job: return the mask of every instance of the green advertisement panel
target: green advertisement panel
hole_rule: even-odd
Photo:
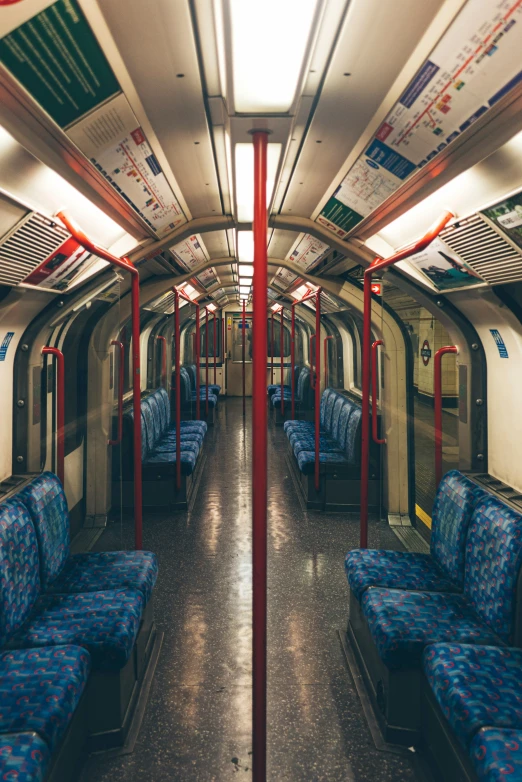
[[[120,87],[76,0],[60,0],[22,25],[0,41],[0,60],[36,100],[62,128],[67,126],[119,91]]]
[[[484,215],[497,225],[511,240],[515,244],[522,248],[522,193],[518,193],[492,207],[482,210]]]
[[[320,214],[318,221],[328,227],[327,223],[333,224],[332,229],[337,233],[342,234],[346,234],[362,220],[363,216],[334,197],[331,197]],[[336,227],[339,231],[335,231]]]

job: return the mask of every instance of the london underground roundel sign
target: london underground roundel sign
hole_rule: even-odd
[[[428,366],[432,353],[428,340],[424,340],[422,347],[420,352],[424,366]]]

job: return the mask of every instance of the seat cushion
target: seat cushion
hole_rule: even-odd
[[[303,450],[298,453],[297,458],[298,467],[303,474],[313,474],[315,469],[315,451],[309,450],[307,451]],[[349,463],[341,452],[334,451],[330,452],[325,452],[321,451],[319,454],[319,460],[321,465],[330,465],[349,466]]]
[[[485,498],[485,493],[475,484],[456,469],[447,473],[443,478],[437,490],[432,511],[432,530],[430,542],[430,551],[432,556],[446,576],[458,586],[461,592],[463,588],[466,539],[473,511],[479,500]]]
[[[197,435],[189,435],[187,436],[180,436],[180,448],[182,452],[192,452],[197,459],[201,445]],[[173,452],[175,455],[176,449],[176,437],[167,436],[159,442],[147,460],[148,462],[154,454],[168,453]]]
[[[378,587],[416,591],[457,592],[458,588],[445,575],[438,567],[430,555],[426,554],[388,550],[360,549],[355,549],[347,553],[345,560],[345,570],[351,590],[360,602],[364,590],[370,587]]]
[[[215,408],[217,404],[217,397],[214,395],[209,393],[208,398],[208,406],[211,408]],[[206,406],[207,402],[206,394],[203,391],[200,395],[200,404]],[[191,401],[196,403],[197,399],[195,391],[191,395]]]
[[[487,727],[480,730],[473,739],[469,752],[472,764],[476,771],[479,782],[501,782],[522,780],[522,731],[506,729],[500,730],[495,728]]]
[[[368,588],[362,598],[362,608],[374,642],[382,660],[389,668],[400,669],[420,668],[424,648],[430,644],[442,642],[471,643],[489,645],[503,645],[497,635],[476,616],[462,595],[406,591],[388,589]]]
[[[58,477],[50,472],[45,472],[34,479],[18,496],[20,500],[28,509],[36,531],[40,556],[40,573],[41,585],[44,590],[57,578],[69,556],[70,546],[70,531],[68,507],[62,485]]]
[[[492,495],[485,495],[476,506],[471,519],[466,546],[464,594],[475,612],[508,644],[512,641],[514,627],[517,581],[522,559],[522,515],[507,506]]]
[[[269,396],[281,390],[281,384],[269,384],[267,387],[267,391]],[[287,384],[283,385],[284,390],[289,392],[291,395],[291,386]]]
[[[171,451],[161,452],[163,451],[154,452],[148,456],[144,464],[146,466],[151,468],[155,465],[165,464],[168,465],[175,466],[176,462],[176,452],[175,448]],[[196,467],[197,457],[193,450],[181,450],[181,473],[184,475],[191,475]]]
[[[315,431],[315,423],[310,421],[296,420],[292,419],[284,422],[283,426],[285,433],[289,436],[291,432],[295,431],[299,431],[303,433],[310,433]]]
[[[289,439],[296,458],[301,451],[306,451],[315,450],[315,434],[308,434],[304,435],[297,432],[295,432],[290,435]],[[321,452],[334,452],[341,453],[338,443],[326,434],[320,434],[319,439],[319,448]]]
[[[146,551],[113,551],[115,552],[82,553],[71,556],[60,576],[53,584],[52,588],[53,592],[69,594],[123,589],[140,592],[143,596],[145,604],[148,602],[157,579],[158,569],[157,557],[154,553]]]
[[[80,646],[65,646],[9,651],[0,654],[0,733],[10,733],[30,731],[36,731],[51,750],[55,749],[63,738],[87,683],[91,665],[89,653]]]
[[[25,648],[71,644],[84,647],[91,655],[93,669],[114,670],[121,669],[129,659],[140,625],[144,603],[143,594],[134,591],[112,590],[78,594],[58,594],[44,595],[39,598],[30,617],[9,642],[9,648]]]
[[[208,429],[208,426],[206,422],[201,420],[193,420],[189,421],[182,421],[180,427],[181,433],[191,433],[195,432],[200,434],[204,437]],[[175,424],[172,424],[167,431],[167,435],[175,434],[176,428]]]
[[[45,742],[34,732],[0,735],[0,780],[13,780],[13,782],[42,782],[45,778],[50,761],[51,752]]]
[[[426,647],[423,658],[423,667],[429,684],[442,711],[462,745],[467,749],[473,737],[481,727],[510,728],[522,730],[522,649],[446,643]]]

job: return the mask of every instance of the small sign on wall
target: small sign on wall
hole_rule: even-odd
[[[501,338],[500,332],[496,329],[490,329],[490,333],[491,333],[496,344],[498,349],[500,358],[509,358],[508,352],[502,337]]]
[[[14,332],[7,332],[0,346],[0,361],[5,361],[6,356],[8,348],[12,339],[14,335]]]
[[[420,353],[424,366],[428,366],[432,353],[428,340],[424,340]]]

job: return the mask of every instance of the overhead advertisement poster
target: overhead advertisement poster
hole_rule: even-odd
[[[219,281],[213,268],[211,268],[206,270],[199,275],[195,278],[206,288],[215,283]]]
[[[288,270],[280,267],[277,272],[272,281],[275,285],[284,290],[286,290],[297,278],[297,276]]]
[[[76,0],[59,0],[0,40],[0,60],[104,176],[124,200],[135,210],[157,235],[161,236],[187,220],[129,105],[111,68]]]
[[[409,258],[408,263],[414,266],[419,271],[440,291],[462,288],[484,283],[481,277],[465,263],[441,239],[435,239],[425,250]]]
[[[186,240],[170,248],[170,250],[179,262],[187,271],[191,271],[200,264],[208,260],[206,250],[200,235],[192,235]]]
[[[68,135],[117,191],[141,216],[160,237],[186,221],[180,206],[169,185],[125,96],[120,94],[94,111],[69,129]]]
[[[309,271],[316,266],[323,259],[331,248],[326,244],[306,233],[299,242],[295,249],[288,254],[286,259],[291,261],[302,267],[304,271]]]
[[[522,79],[520,52],[522,48],[522,0],[469,0],[392,110],[365,151],[358,159],[317,218],[319,222],[342,238],[363,219],[395,192],[410,175],[435,157]]]
[[[88,268],[98,262],[98,258],[89,253],[73,239],[69,238],[42,263],[23,280],[23,284],[29,285],[55,291],[65,291],[80,273],[84,274]]]
[[[492,207],[482,210],[482,213],[500,228],[509,238],[514,243],[522,249],[522,193],[518,193]]]

